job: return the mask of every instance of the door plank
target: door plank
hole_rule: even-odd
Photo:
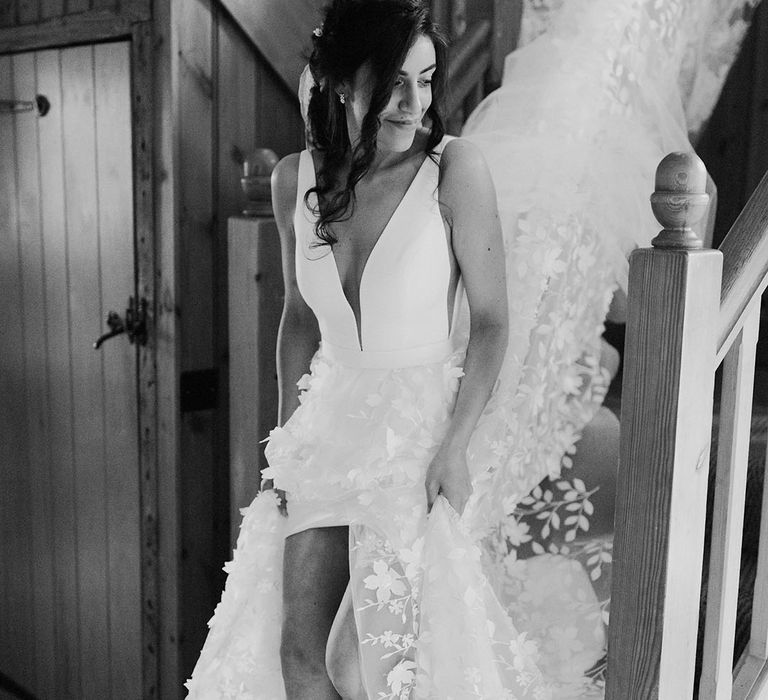
[[[110,643],[110,669],[113,692],[125,698],[141,698],[141,571],[140,552],[139,477],[137,441],[137,411],[135,374],[136,350],[126,336],[119,336],[104,344],[101,350],[104,367],[105,399],[104,418],[108,556]],[[122,315],[134,286],[134,254],[130,103],[129,44],[99,44],[95,48],[96,137],[102,310],[115,309]]]
[[[123,312],[135,287],[129,43],[0,56],[0,91],[18,98],[41,93],[51,101],[51,111],[43,119],[32,113],[4,116],[0,128],[0,182],[0,314],[5,323],[0,339],[0,444],[3,448],[0,493],[0,669],[40,698],[142,697],[140,506],[135,348],[121,337],[97,354],[90,346],[100,332],[107,307]]]
[[[48,406],[50,489],[54,495],[51,511],[54,532],[55,668],[56,685],[63,697],[74,698],[82,695],[79,682],[80,652],[78,633],[77,546],[77,527],[75,505],[75,473],[73,443],[72,369],[69,330],[70,311],[68,289],[66,212],[65,208],[62,116],[61,51],[55,50],[37,53],[38,90],[50,99],[51,109],[47,117],[39,121],[39,146],[43,162],[40,169],[41,205],[41,225],[44,252],[46,315],[46,354],[47,374],[50,387]]]
[[[40,211],[38,127],[39,119],[35,114],[27,113],[18,117],[16,132],[17,162],[25,166],[17,168],[19,212],[19,244],[21,279],[21,315],[24,320],[23,353],[25,372],[27,435],[27,494],[16,493],[25,507],[26,521],[23,525],[29,534],[30,590],[27,610],[33,622],[26,627],[30,636],[29,677],[18,680],[42,697],[55,697],[54,660],[55,656],[54,625],[53,542],[48,442],[48,392],[46,358],[45,287]],[[29,96],[37,93],[36,63],[34,54],[27,53],[14,56],[15,95]]]
[[[109,697],[109,658],[108,601],[105,478],[104,407],[103,356],[89,349],[100,329],[107,310],[102,308],[99,271],[98,208],[96,171],[93,65],[93,47],[85,46],[62,51],[63,127],[66,135],[64,166],[69,278],[71,359],[73,375],[73,429],[75,460],[75,500],[77,512],[77,552],[82,692],[84,697]]]
[[[25,525],[21,499],[15,497],[15,492],[28,490],[25,456],[27,439],[26,430],[23,350],[23,331],[21,315],[21,287],[18,234],[19,230],[18,195],[15,179],[16,145],[15,138],[17,115],[1,116],[0,149],[11,157],[0,159],[0,191],[4,196],[0,213],[0,297],[4,306],[3,331],[0,335],[0,396],[13,397],[13,401],[5,401],[0,416],[0,429],[4,436],[3,467],[0,471],[0,489],[5,497],[2,503],[2,564],[4,595],[3,621],[0,625],[4,637],[0,657],[0,668],[17,682],[26,676],[25,661],[29,652],[25,623],[26,591],[30,585],[28,560],[29,554],[23,547]],[[0,75],[0,88],[3,94],[13,94],[13,63],[4,57]]]

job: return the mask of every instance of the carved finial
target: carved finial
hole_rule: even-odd
[[[272,216],[271,195],[270,181],[272,172],[278,161],[277,155],[271,149],[257,148],[249,154],[243,163],[244,177],[241,178],[241,185],[247,200],[246,207],[243,211],[244,216]]]
[[[653,247],[662,248],[693,249],[703,248],[703,244],[692,228],[706,212],[709,196],[706,192],[707,172],[704,164],[695,153],[673,152],[666,156],[660,163],[656,171],[655,191],[651,196],[651,204],[656,219],[664,228],[652,242]]]

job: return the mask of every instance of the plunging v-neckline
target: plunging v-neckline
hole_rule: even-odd
[[[355,313],[355,307],[345,291],[343,282],[334,251],[332,245],[330,258],[333,263],[338,288],[345,303],[351,314],[354,321],[359,349],[363,351],[362,332],[362,310],[361,303],[363,282],[371,259],[377,249],[381,240],[383,239],[390,228],[393,221],[407,199],[427,160],[429,160],[429,155],[426,155],[417,169],[408,186],[379,233],[364,262],[357,286],[357,307],[359,315]],[[314,160],[312,166],[314,171]]]

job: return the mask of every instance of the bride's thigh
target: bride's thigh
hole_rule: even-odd
[[[348,528],[344,527],[313,528],[290,536],[286,540],[284,553],[282,645],[284,654],[302,657],[311,665],[324,664],[327,640],[349,579],[348,550]]]
[[[337,690],[345,700],[355,700],[367,698],[362,682],[359,653],[359,642],[353,608],[351,589],[348,585],[332,626],[327,645],[326,654],[326,664],[329,676]]]

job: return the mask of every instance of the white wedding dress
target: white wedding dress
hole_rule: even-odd
[[[484,101],[468,121],[465,135],[483,149],[496,185],[505,241],[511,318],[510,343],[494,393],[475,430],[467,455],[475,493],[461,519],[441,497],[427,518],[423,486],[425,470],[446,429],[458,384],[468,335],[468,311],[461,287],[450,289],[447,244],[437,203],[438,164],[427,158],[374,249],[360,287],[361,329],[341,288],[331,252],[312,247],[312,217],[301,196],[315,182],[311,155],[302,153],[295,222],[297,275],[302,293],[318,317],[323,341],[301,386],[302,404],[289,421],[270,435],[267,476],[288,493],[288,519],[279,515],[273,493],[263,493],[246,509],[227,584],[188,688],[190,698],[284,699],[279,656],[283,543],[286,536],[311,526],[350,525],[350,576],[364,682],[369,699],[468,699],[601,697],[607,604],[591,586],[610,562],[610,541],[586,539],[592,507],[588,485],[561,472],[581,431],[601,404],[608,380],[600,364],[602,323],[615,288],[626,283],[626,252],[655,235],[647,204],[656,164],[667,151],[689,148],[680,83],[692,39],[683,30],[707,8],[718,6],[717,21],[729,0],[573,0],[549,16],[546,30],[508,58],[503,86]],[[523,544],[536,555],[525,560],[517,554]],[[735,38],[744,28],[735,21],[728,29]],[[536,486],[549,475],[552,487]]]

